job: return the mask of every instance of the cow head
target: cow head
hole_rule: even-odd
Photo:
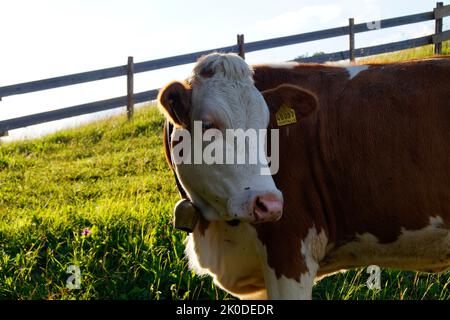
[[[250,147],[246,138],[239,144],[237,138],[226,132],[242,128],[241,131],[267,129],[269,123],[270,113],[267,105],[263,97],[253,84],[252,69],[237,55],[216,53],[202,57],[196,65],[192,77],[186,82],[172,82],[161,90],[158,97],[158,103],[165,116],[175,127],[172,134],[172,144],[169,148],[173,158],[181,157],[183,161],[174,164],[174,169],[183,187],[193,202],[207,220],[238,220],[253,223],[279,220],[282,214],[283,202],[282,193],[276,188],[272,175],[262,174],[262,167],[267,166],[259,156],[257,163],[249,163],[254,151],[261,155],[261,144]],[[218,144],[215,152],[223,151],[223,161],[208,162],[195,156],[202,157],[208,145],[204,140],[207,135],[207,140]],[[189,140],[189,150],[182,149],[175,150],[178,145]],[[243,152],[245,163],[236,161]],[[181,150],[181,154],[173,154]]]

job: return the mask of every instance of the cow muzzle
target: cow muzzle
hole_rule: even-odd
[[[283,198],[281,192],[277,190],[276,192],[249,192],[241,196],[232,198],[228,202],[229,211],[228,216],[233,221],[241,221],[254,224],[277,221],[281,218],[283,210]],[[174,228],[190,233],[194,231],[201,213],[201,212],[189,199],[182,199],[177,202],[174,209]]]
[[[274,193],[267,193],[265,194],[256,196],[253,202],[253,216],[255,220],[255,223],[260,223],[265,222],[276,221],[280,219],[282,215],[283,207],[283,199],[278,195]]]
[[[277,190],[273,191],[265,192],[248,191],[241,196],[231,198],[228,202],[228,212],[231,218],[255,224],[258,223],[276,221],[281,218],[283,210],[283,198],[281,192]]]

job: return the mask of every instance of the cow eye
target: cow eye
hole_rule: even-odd
[[[206,121],[202,122],[202,130],[203,132],[209,129],[215,128],[214,124],[211,122]]]

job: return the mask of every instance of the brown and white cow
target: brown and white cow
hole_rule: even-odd
[[[249,66],[238,56],[231,54],[211,54],[199,60],[189,81],[171,83],[160,91],[159,106],[175,126],[174,134],[183,128],[191,131],[193,120],[202,120],[207,123],[206,128],[260,128],[279,129],[280,170],[273,176],[260,176],[255,168],[229,165],[175,165],[175,170],[190,199],[200,210],[202,217],[193,232],[187,237],[186,250],[192,268],[200,274],[210,274],[221,288],[240,298],[311,299],[313,281],[342,269],[372,265],[389,268],[435,272],[446,270],[450,265],[450,59],[434,59],[401,63],[342,67],[313,64],[290,64]],[[295,110],[296,122],[279,126],[275,115],[283,105]],[[265,223],[257,223],[261,215],[266,216]],[[235,209],[230,203],[240,203],[240,210]],[[242,223],[228,223],[237,219]]]

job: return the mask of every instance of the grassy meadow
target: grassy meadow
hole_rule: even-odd
[[[114,117],[37,139],[0,144],[0,299],[229,299],[233,298],[215,287],[209,277],[199,277],[189,271],[183,254],[185,234],[172,228],[172,208],[179,198],[172,175],[165,162],[162,146],[162,132],[163,118],[152,105],[136,111],[135,118],[129,123],[124,116]],[[450,273],[434,274],[381,270],[381,290],[371,290],[366,287],[367,274],[365,269],[356,269],[325,278],[315,286],[313,294],[314,299],[450,299]],[[68,289],[66,283],[71,274],[66,272],[70,265],[79,266],[81,273],[80,289]],[[403,52],[407,58],[428,56],[431,52],[426,47]],[[392,58],[380,56],[373,59],[381,62]],[[395,60],[402,60],[402,53],[396,53]],[[447,43],[444,52],[450,53]]]
[[[408,60],[426,58],[434,56],[434,45],[426,45],[426,46],[415,48],[394,52],[361,58],[357,59],[358,63],[364,64],[367,63],[388,63],[404,61]],[[450,41],[442,42],[442,55],[450,55]]]

